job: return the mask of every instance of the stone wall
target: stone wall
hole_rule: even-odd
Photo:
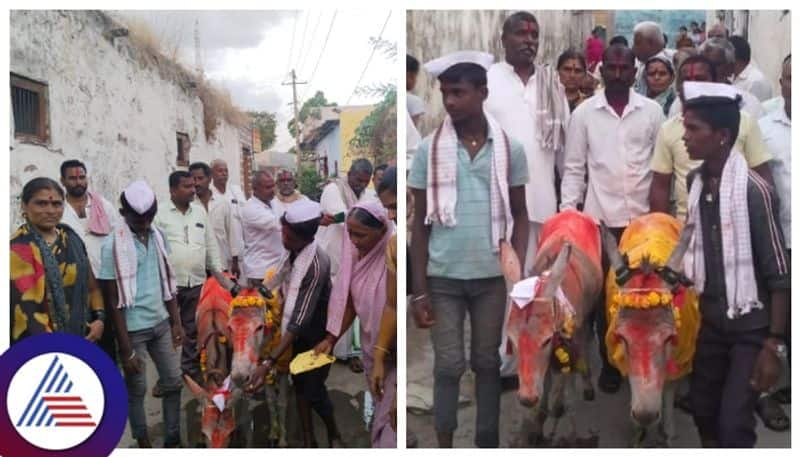
[[[168,198],[168,176],[177,166],[177,132],[186,133],[191,141],[189,161],[207,161],[223,157],[228,163],[231,183],[241,183],[239,129],[223,121],[216,129],[215,138],[207,142],[204,131],[203,106],[188,75],[175,70],[176,64],[167,62],[145,63],[127,37],[112,38],[109,31],[121,27],[104,13],[88,11],[10,11],[10,73],[48,84],[49,99],[50,139],[48,144],[36,144],[12,138],[10,156],[10,222],[12,230],[21,222],[18,197],[24,184],[35,176],[47,176],[58,180],[61,161],[78,158],[89,167],[90,187],[116,202],[122,189],[134,179],[145,178],[161,200]]]

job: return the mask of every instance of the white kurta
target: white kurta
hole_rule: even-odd
[[[484,107],[499,123],[508,135],[522,144],[527,159],[529,180],[525,187],[526,191],[526,204],[530,221],[541,223],[556,213],[555,170],[556,155],[554,151],[542,150],[538,137],[540,133],[535,130],[535,113],[538,106],[539,96],[536,92],[535,77],[531,76],[525,86],[508,62],[500,62],[492,65],[487,73],[489,95]],[[565,98],[564,99],[564,112],[570,112]]]

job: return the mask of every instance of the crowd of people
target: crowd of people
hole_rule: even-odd
[[[162,401],[164,447],[196,446],[204,442],[196,435],[182,443],[180,430],[181,392],[187,378],[203,386],[204,367],[198,350],[196,312],[204,284],[212,277],[230,284],[233,297],[244,288],[257,289],[264,297],[280,289],[281,343],[261,353],[254,374],[239,387],[259,400],[266,378],[283,387],[292,381],[304,447],[316,446],[311,411],[323,418],[330,447],[342,447],[343,443],[326,386],[330,365],[292,376],[276,361],[308,351],[331,353],[338,342],[344,346],[344,356],[363,360],[364,387],[374,404],[370,425],[373,447],[396,447],[396,362],[394,302],[396,295],[396,168],[372,165],[367,159],[354,160],[348,173],[326,184],[319,204],[299,192],[293,171],[256,171],[252,177],[252,197],[246,198],[240,186],[230,182],[226,161],[217,158],[210,163],[197,162],[168,176],[169,198],[160,202],[146,180],[131,181],[118,196],[102,195],[90,186],[87,165],[75,159],[61,163],[59,182],[49,177],[37,177],[24,184],[20,202],[24,223],[11,237],[11,342],[48,332],[67,332],[97,343],[120,366],[127,386],[129,419],[133,438],[141,448],[154,446],[147,426],[145,361],[148,355],[159,375],[150,393]]]
[[[509,16],[499,31],[504,56],[496,63],[493,54],[469,49],[427,61],[422,68],[437,80],[446,116],[424,140],[418,129],[431,101],[412,94],[420,66],[416,58],[407,56],[409,190],[413,199],[409,207],[411,284],[410,310],[416,325],[430,329],[434,355],[434,421],[439,447],[453,446],[460,379],[466,369],[464,319],[470,317],[469,363],[476,377],[476,446],[499,446],[501,376],[514,376],[516,360],[505,350],[504,320],[507,292],[499,264],[501,242],[509,241],[522,265],[521,277],[531,276],[542,223],[562,209],[579,209],[604,224],[617,241],[633,219],[652,212],[668,213],[695,229],[685,272],[699,292],[702,321],[688,390],[677,403],[692,414],[703,446],[752,447],[756,441],[756,412],[772,430],[788,430],[790,421],[779,404],[790,402],[788,385],[771,395],[788,349],[791,234],[790,196],[791,56],[783,58],[780,79],[772,82],[755,66],[746,37],[732,36],[722,23],[708,29],[695,23],[678,37],[678,49],[668,49],[666,36],[656,22],[637,23],[631,47],[625,37],[614,37],[606,45],[598,28],[587,41],[585,54],[573,48],[565,50],[554,63],[539,63],[540,25],[532,13],[518,12]],[[593,317],[602,365],[596,385],[612,395],[619,390],[623,377],[609,362],[605,341],[607,327],[604,294]],[[603,254],[604,277],[609,270],[607,254]],[[773,98],[773,83],[778,83],[781,92]]]

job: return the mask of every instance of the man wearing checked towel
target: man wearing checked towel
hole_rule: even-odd
[[[500,444],[498,427],[501,387],[499,352],[507,292],[500,264],[500,250],[510,251],[509,242],[522,264],[528,236],[528,215],[525,202],[525,185],[528,180],[528,169],[523,147],[500,128],[498,122],[484,112],[483,105],[488,95],[486,71],[494,59],[490,54],[474,51],[460,51],[425,63],[424,68],[438,78],[447,116],[434,133],[423,141],[414,157],[408,180],[415,202],[411,250],[413,284],[412,313],[418,326],[430,329],[435,356],[434,375],[434,414],[439,447],[453,447],[453,432],[457,427],[457,407],[460,379],[466,368],[464,352],[464,319],[469,312],[471,326],[470,365],[476,376],[477,411],[475,444],[480,447],[496,447]]]

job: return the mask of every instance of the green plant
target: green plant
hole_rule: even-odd
[[[356,129],[354,137],[349,142],[350,146],[356,150],[354,156],[367,158],[375,164],[387,163],[396,156],[396,148],[397,134],[396,130],[397,114],[396,100],[397,96],[396,87],[391,86],[385,94],[383,99],[372,111],[369,115],[365,117]]]
[[[312,200],[319,201],[322,191],[322,186],[325,181],[323,177],[321,177],[315,168],[305,166],[300,168],[297,174],[297,182],[300,192]]]

